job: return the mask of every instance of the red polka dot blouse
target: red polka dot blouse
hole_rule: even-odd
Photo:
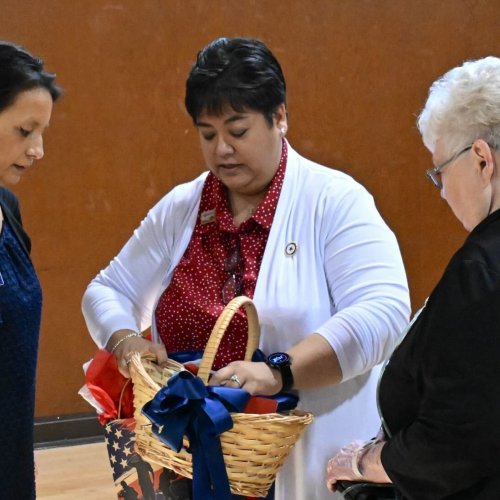
[[[262,258],[274,216],[286,169],[287,149],[286,141],[283,141],[282,154],[278,168],[267,193],[251,217],[238,227],[234,226],[225,187],[211,172],[207,176],[202,193],[196,225],[190,242],[181,260],[175,270],[170,284],[160,298],[155,313],[157,331],[168,352],[203,350],[215,323],[228,301],[238,295],[253,296]],[[243,359],[247,340],[247,325],[245,312],[241,309],[233,318],[222,341],[215,359],[213,368],[218,369],[233,361]]]

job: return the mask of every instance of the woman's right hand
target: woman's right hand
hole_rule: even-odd
[[[143,357],[153,360],[160,364],[168,360],[168,356],[164,344],[156,344],[149,341],[140,336],[131,334],[136,333],[131,330],[120,330],[113,333],[110,339],[106,345],[106,350],[113,352],[117,360],[119,370],[125,377],[130,378],[128,366],[131,357],[134,353],[138,353]]]

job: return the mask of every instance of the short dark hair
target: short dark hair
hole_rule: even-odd
[[[265,44],[258,40],[250,38],[220,38],[213,41],[200,51],[187,79],[186,84],[185,106],[195,124],[200,115],[204,112],[214,115],[221,115],[226,104],[239,112],[249,109],[261,112],[269,123],[272,124],[272,116],[280,104],[286,103],[286,84],[280,64]]]
[[[0,113],[13,104],[18,95],[22,92],[38,88],[45,88],[50,94],[53,101],[56,101],[63,91],[55,82],[55,74],[45,71],[43,60],[32,55],[22,47],[13,43],[5,41],[0,41]]]

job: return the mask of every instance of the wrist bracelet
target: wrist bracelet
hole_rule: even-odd
[[[351,468],[355,476],[355,480],[363,479],[363,475],[359,467],[359,465],[360,459],[366,450],[365,445],[357,450],[356,451],[352,456],[351,461]]]
[[[119,339],[115,344],[110,351],[110,353],[114,353],[118,346],[127,339],[134,337],[141,337],[143,336],[136,332],[132,332],[128,334]]]
[[[374,438],[367,442],[353,454],[351,464],[351,468],[357,479],[365,479],[363,474],[365,471],[361,469],[360,464],[361,466],[361,461],[371,448],[375,446],[382,441],[376,438]]]
[[[354,453],[351,459],[351,468],[353,472],[357,479],[364,479],[363,473],[365,472],[360,466],[364,456],[370,451],[370,449],[382,442],[383,440],[375,437],[366,443]]]

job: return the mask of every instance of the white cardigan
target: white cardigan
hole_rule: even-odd
[[[336,352],[342,369],[343,383],[318,390],[299,391],[300,407],[315,413],[315,420],[295,448],[278,477],[275,500],[331,500],[335,498],[324,486],[326,461],[344,445],[355,439],[368,439],[377,432],[379,424],[375,401],[378,367],[371,370],[392,352],[408,319],[410,310],[407,282],[401,257],[395,237],[376,210],[372,197],[362,186],[343,173],[316,164],[302,157],[289,146],[286,172],[274,219],[263,257],[254,295],[261,326],[261,349],[267,353],[285,350],[313,332],[321,334]],[[189,243],[195,224],[206,172],[193,181],[176,187],[153,207],[118,255],[90,284],[83,298],[83,311],[91,335],[100,348],[106,344],[113,332],[122,329],[142,331],[151,325],[157,301],[169,282]],[[295,243],[296,251],[290,255],[285,250],[290,243]]]

